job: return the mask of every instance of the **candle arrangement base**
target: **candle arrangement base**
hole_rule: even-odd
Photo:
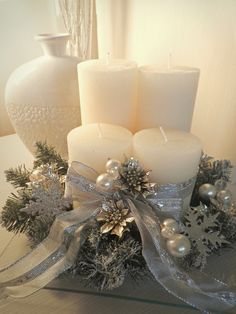
[[[227,186],[230,179],[231,163],[225,160],[214,160],[206,156],[202,157],[197,178],[182,183],[163,186],[150,182],[150,172],[143,169],[138,160],[131,158],[122,163],[111,158],[106,164],[106,172],[101,174],[82,163],[72,162],[70,167],[53,148],[41,143],[37,143],[36,158],[33,171],[27,170],[24,166],[6,171],[7,180],[17,188],[16,193],[8,199],[2,213],[2,225],[10,231],[26,233],[34,249],[27,255],[0,272],[0,286],[11,296],[24,297],[36,291],[64,272],[71,272],[78,280],[99,290],[111,290],[121,286],[128,277],[138,280],[153,278],[169,292],[198,309],[209,312],[217,310],[222,312],[236,306],[236,293],[234,276],[236,231],[236,209]],[[184,199],[191,194],[191,205],[183,211]],[[225,260],[229,266],[224,270]],[[182,216],[175,215],[182,210]]]

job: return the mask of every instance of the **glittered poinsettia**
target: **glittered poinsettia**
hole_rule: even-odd
[[[97,221],[105,222],[102,225],[100,229],[101,233],[106,233],[110,232],[111,234],[116,235],[120,238],[122,236],[124,231],[127,230],[127,224],[132,222],[134,219],[128,207],[124,204],[123,200],[113,201],[112,199],[111,201],[102,203],[102,211],[98,214],[97,218]]]
[[[153,187],[155,185],[149,182],[149,177],[150,171],[148,171],[144,170],[136,159],[132,158],[131,158],[129,159],[123,163],[119,171],[120,175],[120,179],[122,186],[123,189],[133,193],[133,194],[149,192]]]

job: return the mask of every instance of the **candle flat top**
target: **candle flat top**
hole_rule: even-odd
[[[98,72],[120,71],[125,70],[135,69],[138,67],[137,66],[136,62],[124,60],[125,59],[111,59],[108,61],[101,59],[92,59],[94,60],[90,60],[82,62],[78,64],[78,70],[82,70]]]
[[[146,129],[139,132],[134,135],[134,145],[139,146],[143,146],[143,149],[148,150],[158,150],[159,148],[164,151],[172,151],[172,152],[183,150],[193,151],[201,149],[202,145],[200,139],[193,135],[189,133],[173,129],[164,129],[165,134],[166,138],[163,138],[163,134],[159,128],[154,128],[150,129]]]
[[[72,138],[79,139],[80,143],[80,144],[85,143],[87,144],[85,145],[93,145],[97,143],[99,144],[104,143],[112,142],[115,144],[114,145],[125,142],[123,143],[131,142],[132,140],[132,133],[127,129],[123,127],[117,125],[113,125],[101,123],[97,123],[93,124],[89,124],[78,127],[74,129],[69,132],[68,137]]]
[[[163,67],[161,67],[153,65],[148,65],[139,67],[140,72],[160,73],[162,74],[179,73],[198,73],[201,71],[197,68],[184,66]]]

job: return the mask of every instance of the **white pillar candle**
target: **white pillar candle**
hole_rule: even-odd
[[[128,130],[122,127],[114,125],[104,124],[89,124],[74,129],[69,132],[67,139],[68,144],[69,164],[73,161],[79,161],[91,167],[100,173],[105,173],[105,165],[108,159],[111,158],[117,159],[121,161],[125,160],[125,156],[130,157],[132,153],[132,133]]]
[[[185,131],[190,131],[195,100],[198,85],[199,75],[199,70],[195,68],[181,67],[172,67],[164,69],[161,69],[154,66],[145,66],[140,67],[139,76],[139,92],[137,113],[136,130],[140,130],[161,125],[164,127],[176,128]]]
[[[189,133],[172,129],[164,129],[164,135],[159,128],[154,128],[150,129],[147,129],[140,131],[133,136],[133,156],[138,159],[143,167],[148,170],[151,170],[150,178],[153,182],[157,182],[158,184],[179,183],[186,181],[196,175],[201,155],[202,147],[201,141],[196,137]]]
[[[103,60],[90,60],[78,64],[78,75],[80,95],[81,115],[82,125],[90,123],[107,123],[120,125],[127,128],[132,131],[134,127],[136,107],[137,97],[137,66],[135,62],[131,62],[124,60],[113,59],[105,61]]]

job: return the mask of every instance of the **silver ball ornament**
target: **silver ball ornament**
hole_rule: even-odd
[[[222,204],[226,205],[230,205],[232,202],[232,195],[230,191],[228,190],[222,190],[218,192],[216,198],[217,196],[217,200]]]
[[[163,226],[167,228],[172,230],[175,233],[179,232],[179,225],[177,221],[171,218],[167,218],[169,219],[165,219],[162,224],[163,224]]]
[[[171,238],[167,240],[167,248],[171,255],[172,255],[179,258],[186,256],[190,251],[191,247],[191,244],[189,240],[185,235],[179,234],[174,234]]]
[[[108,191],[111,189],[112,189],[113,185],[113,178],[108,173],[104,173],[104,174],[99,175],[96,180],[96,183],[97,187],[103,190]]]
[[[106,166],[106,170],[114,180],[119,178],[119,171],[121,164],[122,163],[118,160],[114,159],[111,159],[107,161]]]
[[[209,198],[213,198],[215,197],[217,193],[217,188],[213,185],[208,183],[204,183],[206,184],[201,185],[199,189],[199,195],[202,200],[208,201],[211,199]]]

